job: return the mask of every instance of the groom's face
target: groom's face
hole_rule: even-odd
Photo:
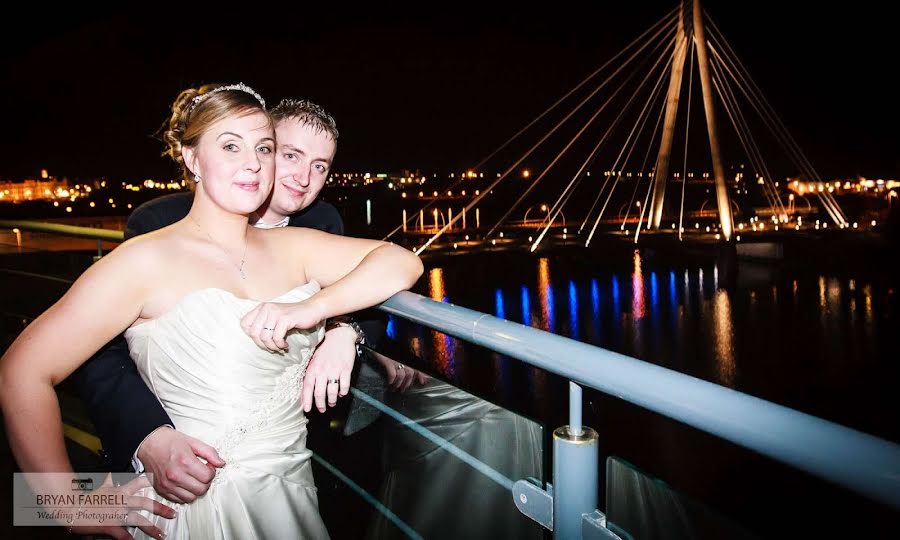
[[[320,131],[295,119],[287,118],[276,125],[277,150],[276,154],[275,183],[270,208],[282,215],[289,215],[301,210],[312,204],[322,190],[327,179],[336,150],[336,141],[324,130]]]

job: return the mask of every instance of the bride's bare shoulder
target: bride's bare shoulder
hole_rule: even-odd
[[[144,271],[157,270],[166,266],[166,260],[182,250],[185,243],[185,239],[177,224],[174,224],[155,231],[143,234],[125,241],[104,258],[122,265],[132,267],[140,274]]]

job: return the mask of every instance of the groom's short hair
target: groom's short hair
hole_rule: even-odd
[[[326,132],[332,140],[337,141],[339,133],[334,118],[321,106],[307,100],[284,99],[269,112],[276,124],[288,119],[296,120],[303,125],[311,126],[317,133]]]

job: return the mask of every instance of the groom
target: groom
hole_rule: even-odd
[[[135,471],[153,473],[154,487],[159,494],[177,503],[188,503],[207,492],[217,468],[226,464],[212,446],[175,430],[159,402],[140,377],[122,338],[109,344],[75,373],[75,382],[106,450],[111,470],[125,470],[130,462]],[[276,124],[277,150],[274,188],[270,197],[250,220],[258,228],[293,226],[314,228],[335,234],[344,234],[342,218],[331,204],[316,200],[326,181],[336,152],[338,133],[334,119],[320,106],[304,100],[284,100],[270,112]],[[307,413],[314,403],[321,413],[349,391],[350,377],[357,354],[358,333],[350,325],[342,324],[327,331],[325,339],[315,352],[307,369],[301,394],[302,405]],[[192,203],[192,193],[180,193],[152,200],[136,209],[129,218],[125,234],[126,239],[167,226],[185,217]],[[385,329],[377,320],[365,325],[366,343],[375,348]],[[337,378],[340,384],[327,384]]]

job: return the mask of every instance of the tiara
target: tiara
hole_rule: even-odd
[[[196,96],[192,100],[190,110],[192,111],[197,105],[212,95],[222,91],[236,90],[250,94],[256,98],[264,110],[266,107],[265,101],[255,90],[241,82],[236,84],[221,86]]]

